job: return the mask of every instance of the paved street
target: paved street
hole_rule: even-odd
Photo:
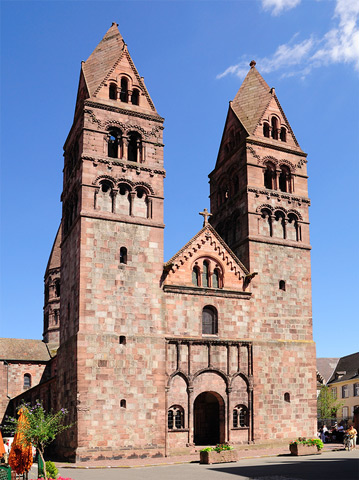
[[[325,452],[321,455],[301,457],[293,457],[289,455],[284,455],[277,457],[272,457],[244,459],[236,463],[211,465],[207,466],[196,463],[175,465],[162,465],[150,467],[114,468],[60,468],[60,476],[77,480],[156,480],[161,479],[168,480],[220,480],[232,479],[241,480],[347,480],[359,480],[359,449],[350,452],[344,451]],[[29,479],[36,478],[30,474]]]

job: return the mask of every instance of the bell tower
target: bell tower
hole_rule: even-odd
[[[308,208],[310,203],[308,196],[306,160],[307,154],[302,151],[276,95],[275,89],[269,87],[256,68],[256,62],[252,61],[247,75],[229,108],[215,168],[209,176],[210,184],[211,223],[250,272],[257,274],[251,285],[253,297],[251,304],[250,325],[250,335],[254,342],[254,365],[255,377],[254,419],[256,431],[256,416],[266,419],[260,426],[262,438],[271,438],[270,433],[289,425],[294,426],[293,433],[303,431],[295,416],[294,404],[300,405],[300,399],[308,398],[308,403],[302,404],[303,412],[301,420],[312,426],[307,434],[313,435],[315,422],[315,345],[312,339],[311,288],[311,273]],[[308,382],[297,381],[298,374]],[[273,405],[264,413],[264,405]],[[272,418],[281,418],[276,423]]]
[[[58,389],[60,404],[69,409],[75,426],[63,437],[63,454],[80,459],[83,452],[95,451],[99,444],[97,424],[101,431],[102,451],[117,452],[131,445],[146,446],[163,441],[150,433],[160,421],[158,417],[164,410],[157,390],[165,388],[160,377],[154,384],[152,377],[158,363],[157,358],[164,346],[159,337],[163,332],[159,301],[161,294],[158,277],[163,265],[163,181],[165,174],[163,167],[163,119],[157,112],[145,85],[136,68],[116,24],[112,25],[88,59],[82,63],[73,124],[64,146],[64,167],[61,260],[61,296],[60,347],[58,351]],[[147,432],[139,428],[142,411],[150,412],[146,416]],[[136,363],[142,358],[140,371]]]

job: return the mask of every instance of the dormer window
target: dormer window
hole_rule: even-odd
[[[120,99],[123,102],[127,103],[128,101],[128,81],[124,76],[121,80],[121,84]]]
[[[131,100],[132,104],[135,105],[139,105],[139,90],[135,88],[134,88],[132,93]]]
[[[266,122],[264,122],[263,125],[263,133],[264,137],[265,137],[269,138],[270,134],[270,128],[268,123]]]
[[[113,83],[111,83],[109,87],[109,99],[117,100],[117,85]]]
[[[276,117],[272,117],[271,122],[272,132],[272,138],[276,140],[278,140],[278,121]]]

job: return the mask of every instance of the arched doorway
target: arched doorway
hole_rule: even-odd
[[[203,392],[195,398],[194,407],[194,443],[197,445],[213,445],[225,442],[224,433],[224,402],[222,397],[218,394],[214,392]]]

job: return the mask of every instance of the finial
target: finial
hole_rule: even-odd
[[[255,60],[252,60],[249,65],[250,65],[251,68],[254,68],[256,64]]]
[[[213,215],[209,212],[208,211],[206,207],[203,212],[199,212],[199,214],[203,216],[204,218],[203,226],[206,226],[208,223],[208,218]]]

